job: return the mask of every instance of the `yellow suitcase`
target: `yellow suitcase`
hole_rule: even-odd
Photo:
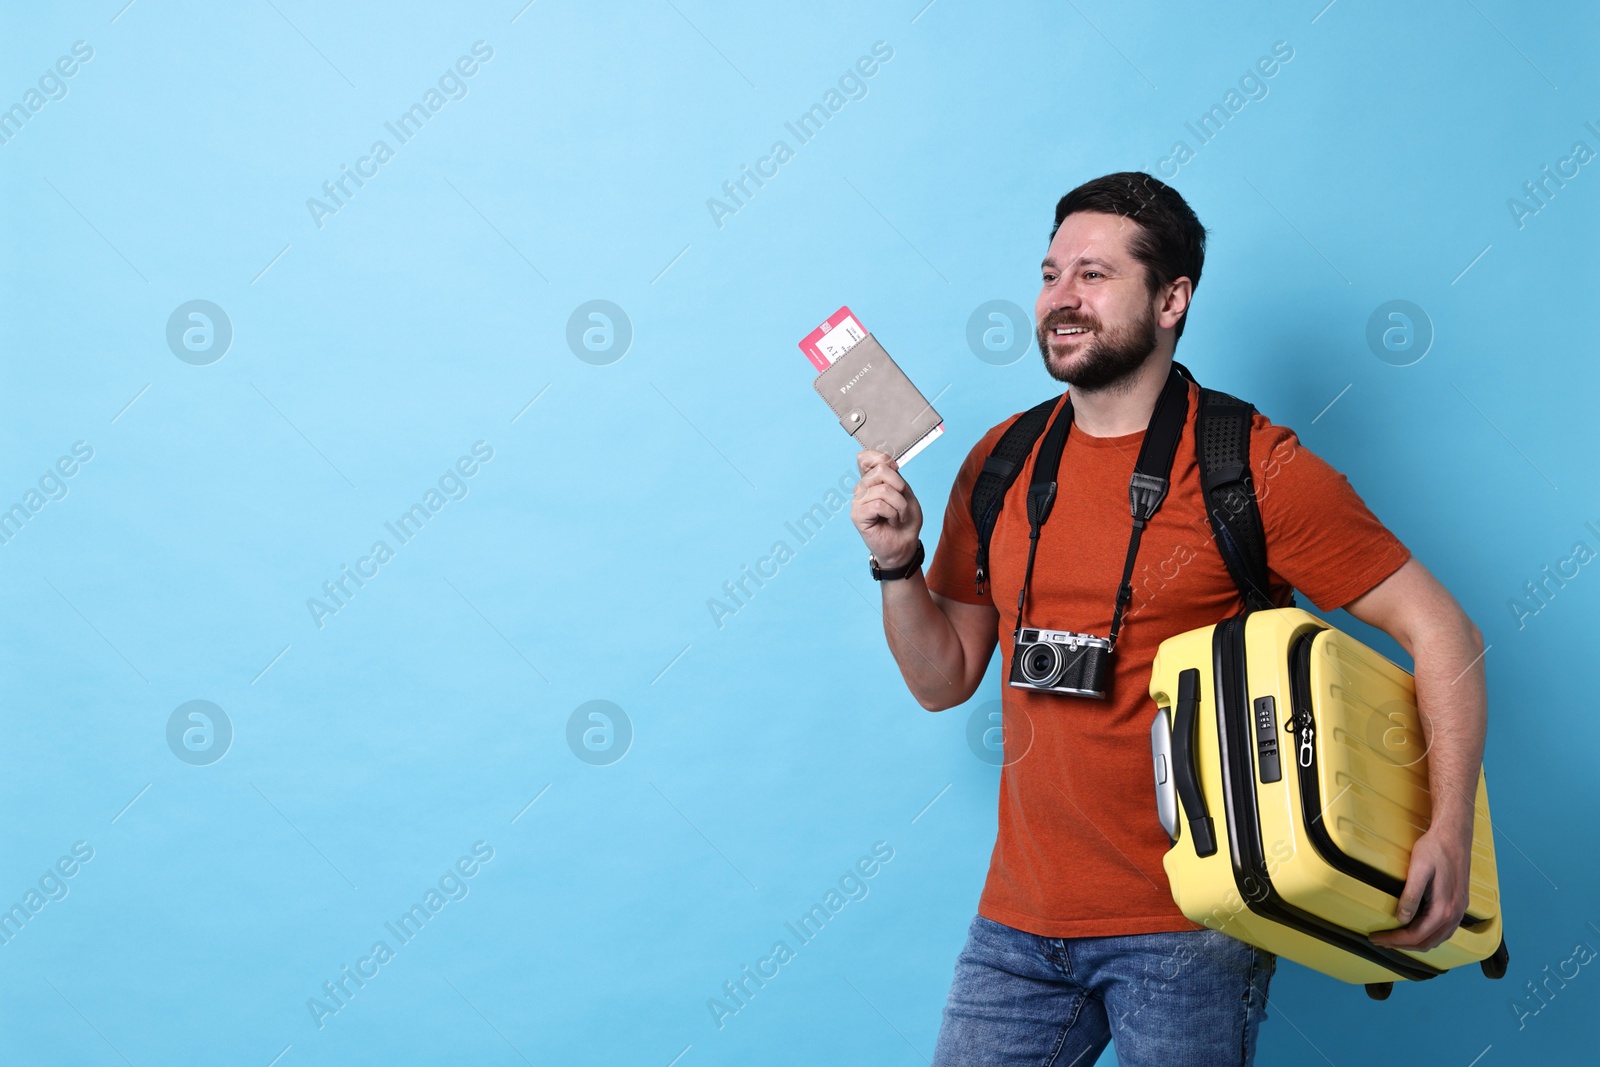
[[[1164,640],[1153,663],[1150,691],[1158,709],[1152,732],[1158,813],[1173,845],[1163,859],[1175,901],[1188,918],[1346,982],[1364,984],[1375,1000],[1387,997],[1395,980],[1424,980],[1475,961],[1490,978],[1503,977],[1507,965],[1486,784],[1481,770],[1477,786],[1468,909],[1452,938],[1427,952],[1374,946],[1364,935],[1398,926],[1395,913],[1412,847],[1430,818],[1427,764],[1412,675],[1360,642],[1296,607],[1253,611]]]

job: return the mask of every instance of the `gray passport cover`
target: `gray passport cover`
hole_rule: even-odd
[[[814,379],[814,386],[844,427],[862,447],[882,451],[896,460],[943,420],[873,336],[869,334]]]

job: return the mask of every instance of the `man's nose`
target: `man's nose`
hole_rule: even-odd
[[[1079,310],[1082,304],[1081,295],[1071,283],[1063,282],[1054,287],[1045,302],[1046,316],[1064,311],[1069,312],[1075,312]]]

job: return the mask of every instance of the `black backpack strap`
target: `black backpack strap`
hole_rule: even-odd
[[[1042,402],[1025,412],[1008,427],[994,447],[975,481],[970,501],[970,510],[977,533],[977,559],[976,578],[977,590],[981,595],[986,589],[989,542],[1003,501],[1038,439],[1044,431],[1051,412],[1062,399],[1059,395]]]
[[[1204,496],[1215,543],[1247,606],[1253,609],[1277,607],[1269,584],[1265,535],[1249,467],[1251,425],[1255,407],[1237,398],[1202,386],[1196,424],[1196,448]],[[1004,498],[1046,428],[1052,411],[1061,400],[1059,396],[1042,402],[1024,413],[1006,430],[989,455],[973,487],[970,508],[977,534],[977,592],[986,592],[989,544]],[[1174,361],[1174,367],[1189,381],[1195,380],[1186,367]],[[1288,590],[1286,605],[1294,606],[1293,590]]]
[[[1256,610],[1278,607],[1269,581],[1265,534],[1250,469],[1250,440],[1254,406],[1228,394],[1202,387],[1196,427],[1196,446],[1203,494],[1215,542],[1226,565],[1249,609]],[[1291,590],[1287,603],[1294,604]]]

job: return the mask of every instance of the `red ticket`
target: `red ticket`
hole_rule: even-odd
[[[849,308],[845,305],[799,342],[799,346],[819,372],[826,369],[852,347],[868,335]]]

